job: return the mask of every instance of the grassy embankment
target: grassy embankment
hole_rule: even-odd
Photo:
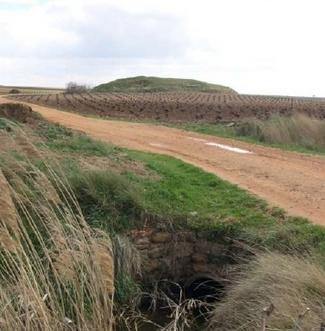
[[[165,222],[169,222],[174,227],[185,227],[197,231],[206,231],[207,238],[211,240],[239,240],[261,252],[267,252],[245,267],[230,289],[228,296],[217,305],[210,323],[211,330],[233,330],[234,326],[250,330],[261,330],[261,310],[271,303],[275,305],[276,311],[268,321],[274,327],[291,330],[295,325],[309,329],[319,326],[325,306],[323,301],[325,285],[322,279],[325,253],[325,229],[311,224],[306,220],[287,217],[283,211],[276,209],[270,210],[265,202],[249,194],[243,190],[197,168],[170,157],[125,150],[76,136],[75,138],[66,140],[60,135],[52,140],[51,148],[61,151],[90,154],[95,153],[104,157],[125,158],[141,162],[149,172],[145,177],[128,171],[116,175],[106,170],[92,172],[80,170],[76,164],[67,173],[89,223],[109,231],[123,232],[131,226],[138,226],[143,215],[156,215]],[[310,307],[310,315],[305,319],[298,316]],[[236,309],[237,318],[233,318],[232,309]]]
[[[141,217],[148,215],[153,215],[163,219],[175,226],[186,227],[199,231],[207,230],[210,236],[224,234],[248,241],[253,245],[257,244],[269,248],[284,249],[290,247],[303,247],[312,244],[323,250],[325,232],[322,227],[312,225],[305,219],[289,217],[281,210],[276,208],[270,209],[264,201],[233,185],[221,179],[198,168],[171,157],[128,150],[109,145],[75,133],[58,125],[47,124],[40,128],[40,133],[47,141],[47,146],[54,151],[72,156],[69,161],[63,162],[63,166],[80,203],[89,222],[94,222],[97,226],[110,231],[122,232],[133,226],[141,225]],[[146,169],[146,175],[139,175],[131,169],[126,169],[121,172],[108,169],[98,169],[92,170],[82,169],[72,155],[96,156],[104,159],[109,158],[121,164],[133,161]]]
[[[140,226],[148,218],[165,222],[173,227],[185,227],[196,231],[205,232],[208,240],[238,240],[260,251],[276,251],[283,254],[314,254],[316,260],[315,265],[321,263],[325,255],[325,229],[311,224],[306,220],[288,217],[281,210],[268,208],[265,202],[222,180],[195,167],[170,157],[126,150],[96,141],[60,126],[41,122],[33,129],[35,141],[39,149],[45,151],[45,156],[34,158],[33,163],[28,162],[28,179],[32,179],[32,190],[27,191],[38,198],[46,193],[48,191],[48,181],[43,181],[47,186],[40,190],[40,186],[35,185],[34,176],[40,171],[51,179],[68,179],[64,187],[71,187],[75,195],[77,201],[71,200],[70,193],[64,203],[71,201],[72,205],[62,209],[62,202],[57,202],[55,210],[70,210],[74,213],[80,209],[76,215],[87,222],[86,230],[92,233],[93,229],[100,229],[113,238],[133,227]],[[87,306],[87,312],[78,309],[79,305],[88,300],[87,294],[72,302],[77,311],[71,312],[74,320],[80,318],[80,330],[85,329],[88,319],[81,320],[82,315],[88,316],[98,323],[104,323],[102,317],[111,309],[110,302],[104,306],[92,296],[93,309]],[[54,219],[61,232],[63,239],[72,234],[62,231],[71,228],[66,212],[64,217],[50,216],[39,212],[30,219],[34,229],[31,234],[31,239],[40,238],[42,243],[44,234],[37,231],[46,219],[50,220]],[[134,285],[130,279],[123,277],[124,271],[116,276],[116,294],[122,301],[127,300]],[[19,148],[14,154],[12,150],[1,154],[2,165],[12,157],[20,166],[7,168],[6,177],[12,185],[21,181],[12,181],[11,169],[21,169],[21,164],[27,164]],[[58,322],[66,312],[61,304],[56,304],[61,300],[54,287],[52,309],[59,311],[54,322]],[[34,206],[51,211],[54,203],[35,199]],[[256,297],[245,298],[245,304],[255,312],[260,308],[255,308]],[[42,247],[42,252],[61,251],[50,238],[51,245]],[[37,292],[36,301],[45,313],[40,288],[36,286]],[[2,121],[1,126],[3,135],[12,135],[16,132],[8,132],[7,124]],[[69,243],[70,236],[65,247],[68,252],[75,248],[75,242]],[[318,302],[319,287],[316,295],[312,295],[316,308],[322,307]],[[254,282],[254,278],[249,269],[243,278]],[[298,285],[297,276],[284,285],[289,288],[293,283]],[[51,150],[59,161],[53,162],[46,149]],[[23,271],[33,262],[35,251],[26,266],[22,263]],[[285,265],[279,264],[280,271],[276,274],[281,278]],[[41,271],[31,276],[36,280],[43,277]],[[27,208],[16,210],[22,219]],[[34,261],[41,267],[44,254]],[[52,231],[59,231],[53,226],[48,232],[47,240],[51,237]],[[305,280],[306,287],[313,286],[311,282],[314,278]],[[98,297],[103,288],[98,288],[92,294]],[[60,186],[54,185],[55,190],[61,187],[60,192],[71,192]],[[263,272],[269,285],[276,284]],[[29,302],[35,300],[25,292],[25,299]],[[78,286],[80,280],[77,276],[72,286]],[[45,141],[45,145],[38,143],[39,135]],[[6,292],[10,298],[12,289],[8,286]],[[283,298],[290,301],[294,292]],[[292,314],[284,306],[283,314]],[[44,287],[49,287],[49,280],[45,279]],[[90,255],[91,249],[87,248],[86,257]],[[44,312],[40,318],[49,318]],[[85,231],[78,227],[76,233]],[[76,267],[75,272],[80,272],[80,266]],[[256,293],[260,297],[264,297],[264,293]],[[59,285],[66,280],[58,279]],[[92,281],[102,275],[96,274]],[[16,312],[16,307],[12,307],[12,313]],[[96,319],[92,314],[97,310]],[[215,324],[220,320],[215,316]],[[20,141],[14,137],[15,144]],[[60,169],[60,176],[55,175]],[[272,263],[278,263],[276,258]]]

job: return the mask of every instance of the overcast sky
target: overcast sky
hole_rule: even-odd
[[[325,0],[319,0],[156,0],[0,0],[0,85],[64,86],[70,80],[93,85],[126,76],[145,75],[192,78],[227,85],[243,93],[325,96],[325,18]]]

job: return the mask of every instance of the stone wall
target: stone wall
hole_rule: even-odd
[[[172,281],[178,281],[188,279],[196,275],[204,275],[216,278],[227,278],[230,269],[234,267],[230,257],[232,249],[231,244],[211,242],[205,238],[204,234],[190,231],[164,231],[153,228],[144,228],[139,230],[134,230],[129,233],[129,237],[141,254],[143,266],[143,278],[148,281],[155,280],[168,279]]]

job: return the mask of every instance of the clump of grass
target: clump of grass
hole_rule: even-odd
[[[140,286],[135,282],[135,278],[141,276],[141,259],[139,251],[135,247],[128,238],[123,236],[118,235],[113,238],[113,248],[115,260],[114,261],[116,273],[115,274],[115,298],[117,303],[121,305],[124,304],[129,304],[135,297],[139,296],[140,292]]]
[[[108,170],[100,170],[84,171],[79,169],[75,169],[68,175],[70,184],[75,193],[83,211],[89,223],[93,226],[104,229],[109,232],[119,232],[131,227],[138,216],[140,212],[140,193],[138,187],[126,177]]]
[[[3,120],[0,116],[0,130],[5,130],[9,128],[9,127],[6,122],[7,121]]]
[[[110,331],[113,325],[114,270],[114,262],[110,238],[105,233],[90,228],[84,218],[77,202],[62,174],[58,175],[59,169],[54,170],[48,166],[46,172],[36,167],[26,158],[22,161],[7,158],[1,162],[0,181],[1,189],[0,230],[0,330],[32,331],[37,330],[51,331],[74,330],[89,331],[93,330]]]
[[[75,153],[87,155],[104,156],[108,156],[114,152],[114,148],[106,144],[99,141],[95,141],[85,135],[74,135],[70,138],[66,139],[61,139],[60,141],[56,141],[48,143],[47,146],[52,149],[63,152],[71,153]]]
[[[254,119],[247,120],[236,128],[237,135],[250,137],[264,143],[297,146],[316,151],[325,149],[325,121],[320,120],[301,114],[295,114],[291,117],[276,115],[265,121]]]
[[[263,309],[271,304],[275,307],[274,312],[267,321],[268,329],[277,330],[319,330],[325,314],[325,268],[310,257],[306,258],[299,256],[290,256],[272,253],[268,253],[258,256],[239,276],[237,281],[229,291],[224,301],[217,305],[211,319],[210,330],[227,331],[237,330],[256,331],[262,330],[262,321]],[[303,318],[298,316],[307,313]]]
[[[44,138],[48,140],[55,140],[65,138],[71,138],[73,135],[73,131],[57,123],[41,122],[40,122],[37,128],[38,133]]]
[[[28,106],[20,103],[13,103],[9,102],[11,103],[4,103],[0,104],[0,116],[8,119],[23,123],[33,123],[38,121],[42,118],[41,117],[38,113],[32,111],[31,107]]]

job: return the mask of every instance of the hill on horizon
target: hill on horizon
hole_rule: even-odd
[[[223,93],[238,94],[235,90],[225,86],[214,84],[209,83],[191,79],[167,78],[156,77],[140,76],[125,78],[119,79],[106,83],[96,86],[93,90],[97,92],[161,92],[184,91],[208,92],[213,93]]]

